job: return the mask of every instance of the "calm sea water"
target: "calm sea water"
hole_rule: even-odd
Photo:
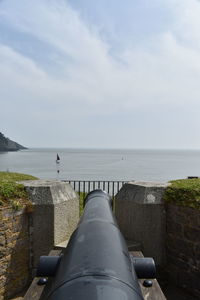
[[[200,150],[104,150],[82,149],[29,149],[16,152],[0,152],[0,171],[20,172],[33,175],[43,179],[90,180],[141,180],[165,182],[174,179],[185,178],[188,176],[200,176]],[[60,159],[59,169],[60,171],[58,178],[57,171],[56,156],[58,152]]]

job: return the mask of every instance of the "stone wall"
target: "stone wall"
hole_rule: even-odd
[[[30,279],[30,273],[29,268],[30,264],[30,260],[29,233],[29,218],[27,213],[23,210],[15,211],[10,207],[0,208],[0,299],[6,299],[14,295],[24,289],[24,288],[28,283]]]
[[[29,196],[29,200],[33,203],[28,213],[28,206],[26,209],[15,211],[10,207],[0,208],[0,300],[7,299],[22,291],[33,277],[37,267],[40,255],[47,255],[56,245],[65,241],[68,239],[76,227],[79,219],[79,199],[76,193],[68,183],[53,181],[36,180],[32,181],[24,182],[25,187]]]
[[[168,204],[166,207],[166,219],[167,231],[166,240],[167,270],[169,278],[173,282],[180,287],[184,288],[187,290],[199,299],[200,299],[200,231],[200,210]]]

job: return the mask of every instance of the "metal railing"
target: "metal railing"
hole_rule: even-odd
[[[107,192],[112,197],[114,197],[119,191],[126,182],[127,181],[94,181],[76,180],[65,180],[70,183],[74,190],[80,195],[81,192],[86,193],[88,193],[93,190],[97,189],[101,189]]]

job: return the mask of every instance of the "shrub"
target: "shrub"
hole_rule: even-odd
[[[164,200],[169,203],[173,203],[177,205],[186,206],[194,208],[200,209],[200,178],[197,178],[193,179],[186,179],[170,181],[170,185],[166,190],[164,196]]]

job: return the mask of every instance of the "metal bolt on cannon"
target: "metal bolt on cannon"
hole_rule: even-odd
[[[51,288],[45,299],[50,300],[62,300],[66,299],[79,300],[106,300],[108,299],[119,300],[123,299],[128,300],[140,300],[144,299],[139,286],[138,279],[142,278],[146,279],[155,278],[155,265],[152,258],[135,258],[130,255],[125,241],[119,229],[112,211],[112,199],[107,193],[101,190],[96,190],[88,194],[84,202],[84,212],[75,231],[74,231],[64,252],[61,256],[55,257],[41,256],[36,276],[53,277]]]

